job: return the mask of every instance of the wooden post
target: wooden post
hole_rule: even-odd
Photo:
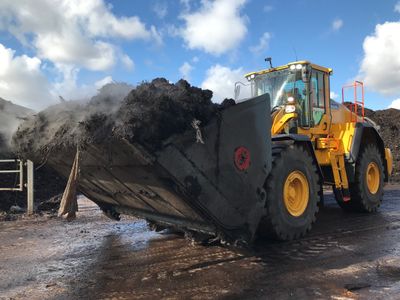
[[[27,161],[27,211],[28,215],[32,215],[34,211],[34,165],[32,161],[28,160]]]
[[[68,181],[62,197],[58,213],[58,216],[66,218],[67,220],[71,220],[75,218],[78,210],[77,195],[77,191],[79,172],[79,150],[77,149],[76,155],[74,160]]]

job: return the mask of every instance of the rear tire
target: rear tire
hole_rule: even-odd
[[[376,212],[382,201],[383,196],[384,174],[383,170],[384,170],[381,153],[375,145],[369,143],[360,154],[356,162],[355,181],[349,185],[350,190],[351,200],[347,202],[340,201],[337,196],[336,198],[338,203],[341,208],[347,211],[362,212]],[[334,194],[339,193],[334,189]]]
[[[281,240],[291,240],[299,238],[308,232],[315,221],[318,210],[319,195],[320,187],[318,170],[312,158],[304,148],[298,145],[283,146],[278,144],[273,146],[273,162],[272,169],[266,181],[265,188],[267,193],[266,206],[266,216],[262,219],[259,230],[259,235],[272,237]]]

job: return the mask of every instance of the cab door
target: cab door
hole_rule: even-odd
[[[313,68],[311,75],[310,86],[311,108],[311,133],[315,135],[326,135],[329,131],[330,121],[329,123],[330,118],[328,113],[329,105],[329,79],[328,74],[321,71],[315,70]]]

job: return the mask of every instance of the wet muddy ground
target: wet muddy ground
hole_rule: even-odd
[[[80,199],[80,211],[76,220],[69,222],[49,216],[37,216],[16,221],[0,223],[0,299],[157,299],[161,298],[176,299],[188,298],[201,299],[310,299],[400,299],[400,186],[386,187],[385,200],[379,213],[373,215],[344,213],[329,196],[311,233],[305,239],[284,243],[258,241],[252,250],[240,250],[217,246],[207,247],[194,245],[180,236],[166,233],[154,233],[149,231],[144,221],[126,218],[119,222],[110,221],[102,215],[95,205],[84,199]]]

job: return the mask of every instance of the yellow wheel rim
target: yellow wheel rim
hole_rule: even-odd
[[[378,165],[374,162],[370,162],[367,168],[366,176],[366,180],[368,189],[371,194],[375,194],[378,192],[380,184],[380,173]]]
[[[309,186],[308,181],[306,177],[302,172],[298,171],[292,171],[288,176],[284,184],[284,188],[283,197],[285,206],[290,215],[297,217],[301,216],[305,211],[307,207],[309,199]]]

